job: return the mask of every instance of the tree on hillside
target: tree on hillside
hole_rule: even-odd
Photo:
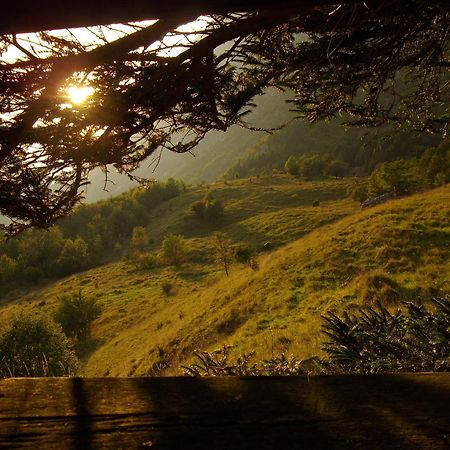
[[[181,265],[185,260],[187,256],[187,243],[184,237],[180,235],[172,234],[168,234],[164,239],[162,243],[162,256],[165,261],[169,264],[177,266]]]
[[[259,269],[259,265],[256,259],[257,251],[256,245],[251,244],[246,245],[242,246],[236,249],[235,256],[236,261],[242,264],[246,265],[255,271]]]
[[[137,250],[143,251],[147,248],[150,242],[150,238],[148,232],[146,228],[141,226],[137,226],[133,228],[132,235],[131,243],[133,248]]]
[[[341,178],[346,176],[350,173],[349,172],[350,169],[348,164],[342,161],[338,160],[332,160],[325,168],[324,173],[329,176],[337,178]]]
[[[18,270],[18,265],[16,260],[5,254],[0,254],[0,289],[6,284],[12,280],[17,276]]]
[[[375,197],[385,193],[389,193],[395,196],[407,195],[417,191],[421,187],[422,181],[417,168],[415,162],[410,160],[397,160],[399,161],[387,162],[382,164],[376,169],[372,173],[369,179],[368,190],[370,195]]]
[[[96,299],[93,297],[84,297],[81,292],[81,291],[72,295],[68,295],[64,296],[60,299],[60,303],[56,312],[55,313],[55,321],[61,325],[62,329],[67,336],[82,341],[90,338],[92,324],[100,315],[102,310]]]
[[[306,178],[315,178],[323,176],[325,168],[327,165],[327,160],[323,156],[319,155],[309,155],[311,156],[306,156],[302,158],[299,162],[300,170],[301,175]]]
[[[66,337],[58,326],[46,319],[22,315],[15,318],[8,329],[0,336],[0,377],[33,377],[74,375],[78,368],[79,362]]]
[[[214,234],[213,240],[214,252],[216,261],[222,266],[225,272],[227,277],[229,276],[229,269],[233,261],[234,257],[234,251],[231,239],[227,235],[226,233],[219,232]]]
[[[17,247],[19,269],[27,281],[34,282],[43,277],[50,275],[52,271],[64,245],[64,239],[60,228],[56,226],[51,228],[49,231],[45,230],[29,230],[22,235]]]
[[[158,148],[187,153],[211,130],[225,131],[234,124],[246,126],[245,117],[252,107],[254,98],[274,86],[294,91],[295,97],[291,105],[299,117],[311,121],[342,115],[354,124],[379,126],[390,122],[424,131],[445,133],[449,123],[447,81],[450,3],[446,0],[368,1],[305,0],[205,2],[193,1],[164,3],[139,1],[126,6],[116,0],[113,7],[103,8],[83,1],[85,15],[76,15],[78,3],[64,5],[64,14],[43,14],[38,3],[22,10],[12,3],[0,26],[5,34],[0,39],[0,48],[4,56],[0,63],[0,213],[13,220],[7,228],[11,234],[30,226],[47,227],[59,218],[68,214],[81,198],[88,173],[96,167],[107,172],[110,165],[131,176],[140,163],[152,155],[158,161]],[[30,36],[16,35],[21,31],[41,31],[49,28],[108,22],[113,19],[134,20],[151,15],[161,20],[125,25],[119,29],[106,26],[86,31],[93,37],[88,41],[77,33],[45,32]],[[76,93],[87,92],[84,102],[69,96],[69,89]],[[61,12],[61,3],[46,1],[43,10],[50,5]],[[18,58],[7,59],[13,49]],[[131,231],[123,222],[125,235]]]
[[[81,270],[89,266],[90,261],[88,261],[88,245],[80,236],[75,239],[66,239],[63,246],[59,257],[53,267],[52,273],[61,276],[67,275]]]
[[[191,206],[192,213],[197,219],[201,219],[205,220],[209,222],[214,222],[221,218],[224,214],[224,207],[222,203],[219,199],[215,198],[212,192],[209,192],[204,199],[193,203]]]
[[[450,140],[448,139],[443,141],[438,147],[427,149],[421,157],[419,163],[420,171],[428,185],[437,186],[450,182]]]
[[[300,172],[299,163],[298,159],[293,155],[291,155],[287,160],[284,167],[285,167],[286,172],[294,176],[298,176]]]

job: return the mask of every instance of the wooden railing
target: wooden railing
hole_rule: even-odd
[[[359,375],[305,377],[223,378],[29,378],[0,380],[0,448],[61,449],[191,449],[342,449],[450,449],[450,374],[433,374]]]

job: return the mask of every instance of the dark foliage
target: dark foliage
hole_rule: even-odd
[[[80,291],[74,295],[61,297],[60,304],[55,314],[55,321],[60,324],[66,336],[81,341],[87,340],[91,335],[91,328],[93,321],[99,317],[102,309],[95,298],[84,297]]]
[[[190,376],[261,376],[284,375],[292,375],[307,374],[313,371],[317,361],[313,360],[302,361],[292,356],[288,357],[284,354],[270,359],[254,362],[254,353],[245,354],[233,359],[230,355],[231,346],[224,346],[223,348],[210,353],[205,351],[198,351],[194,352],[197,361],[189,366],[183,366],[184,374]]]
[[[224,207],[222,203],[219,199],[215,198],[213,193],[209,192],[204,199],[196,202],[192,204],[191,209],[194,216],[198,219],[204,220],[208,222],[215,222],[221,218],[224,214]]]
[[[257,254],[257,250],[256,245],[251,244],[238,247],[235,252],[235,258],[237,262],[248,266],[253,270],[258,271],[259,265],[256,259]]]
[[[131,245],[139,245],[143,251],[147,244],[144,226],[149,224],[148,217],[152,210],[163,202],[176,196],[186,188],[182,182],[170,179],[166,182],[154,182],[143,188],[136,189],[112,199],[78,207],[71,215],[49,230],[27,230],[21,235],[7,241],[3,239],[0,243],[1,260],[3,263],[0,269],[0,289],[6,289],[12,286],[27,283],[34,283],[46,278],[62,277],[103,263],[109,259],[122,255],[123,249]],[[145,263],[141,257],[134,259]]]
[[[11,325],[0,337],[0,377],[30,377],[74,375],[78,368],[79,362],[66,337],[58,326],[45,319],[34,318],[30,316],[22,315],[12,321]]]
[[[332,373],[352,372],[361,373],[395,372],[400,371],[410,372],[433,371],[450,371],[450,296],[434,300],[436,307],[435,311],[430,312],[423,306],[412,303],[406,303],[406,312],[399,310],[392,313],[380,304],[377,309],[371,308],[364,309],[359,316],[351,316],[346,314],[341,318],[331,313],[324,316],[325,322],[323,330],[330,340],[325,344],[324,349],[329,356],[329,361],[325,363],[326,370]]]

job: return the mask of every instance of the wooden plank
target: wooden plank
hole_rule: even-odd
[[[170,449],[198,448],[205,449],[389,449],[395,448],[416,449],[448,449],[450,445],[450,374],[434,374],[358,375],[336,376],[245,378],[74,378],[8,379],[0,380],[0,448],[67,449]]]

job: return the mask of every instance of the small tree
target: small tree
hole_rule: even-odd
[[[386,162],[380,165],[371,175],[369,179],[369,194],[373,196],[377,196],[387,192],[395,196],[411,194],[420,188],[421,182],[415,162],[411,160],[396,160],[398,161]]]
[[[214,245],[214,252],[216,261],[222,266],[225,272],[227,277],[229,276],[229,268],[233,260],[234,254],[232,243],[229,237],[224,233],[217,232],[219,233],[215,233],[213,245]]]
[[[298,159],[293,155],[291,155],[287,160],[284,167],[285,167],[286,172],[294,176],[298,176],[300,172],[299,163]]]
[[[320,177],[323,175],[327,162],[325,158],[319,155],[310,155],[312,156],[307,156],[303,158],[299,161],[300,172],[303,177],[311,178]]]
[[[259,265],[255,257],[257,253],[257,250],[255,246],[251,244],[239,247],[235,253],[235,257],[236,261],[249,267],[255,271],[259,269]]]
[[[44,318],[37,318],[27,315],[20,315],[13,320],[10,327],[0,338],[0,377],[26,377],[63,376],[74,375],[78,368],[79,362],[67,338],[56,324]]]
[[[14,279],[17,275],[18,265],[16,260],[4,254],[0,255],[0,286],[4,285]]]
[[[213,199],[205,201],[204,217],[206,221],[212,222],[216,221],[224,215],[224,208],[222,203],[220,200],[213,198]]]
[[[368,198],[369,194],[368,193],[368,184],[366,180],[356,179],[355,180],[353,184],[353,185],[349,190],[349,194],[351,195],[352,199],[357,201],[361,203]]]
[[[338,160],[333,160],[326,166],[325,170],[325,174],[332,177],[338,178],[347,176],[349,172],[349,165],[346,163],[342,161]]]
[[[147,229],[141,226],[137,226],[133,228],[132,232],[132,236],[131,243],[133,248],[137,250],[145,250],[148,246],[150,242],[150,240]]]
[[[186,258],[187,252],[187,245],[186,241],[182,235],[168,234],[164,239],[162,245],[162,256],[169,264],[177,266],[184,262]]]
[[[69,239],[64,240],[64,244],[60,256],[51,267],[52,268],[51,273],[58,276],[63,276],[82,270],[88,266],[88,262],[87,258],[88,252],[88,245],[81,237],[77,237],[75,240]]]
[[[88,339],[91,334],[91,328],[92,322],[100,316],[101,312],[101,308],[98,304],[96,298],[87,298],[82,295],[81,290],[79,292],[71,296],[65,296],[61,298],[59,307],[55,314],[55,321],[60,324],[65,334],[69,337],[82,341]]]
[[[191,206],[191,209],[194,216],[195,217],[198,219],[204,219],[205,205],[204,201],[196,201],[198,202],[194,202]]]
[[[220,218],[224,215],[224,207],[222,203],[219,199],[215,198],[213,194],[210,191],[203,200],[195,202],[191,205],[191,209],[194,217],[208,221],[213,222]]]

